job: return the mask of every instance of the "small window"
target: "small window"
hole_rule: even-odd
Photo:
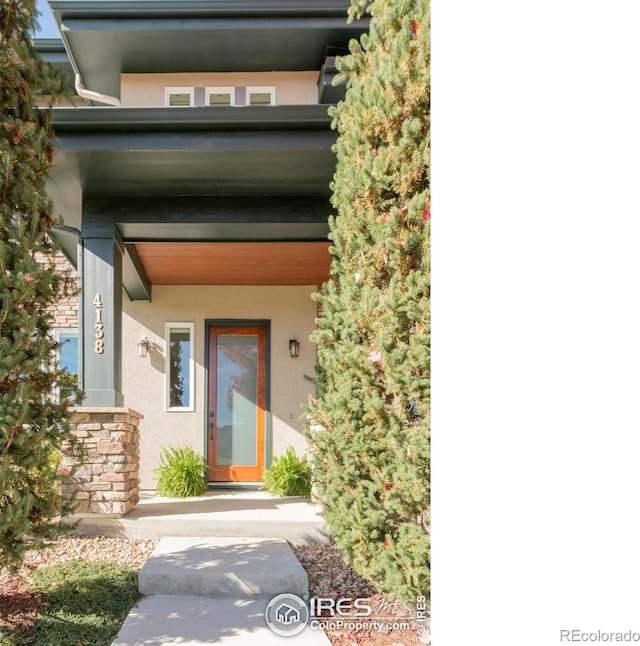
[[[256,106],[261,105],[275,105],[276,101],[275,90],[275,86],[255,86],[251,87],[247,87],[247,100],[248,105]]]
[[[59,355],[59,362],[60,368],[65,369],[72,375],[78,375],[78,334],[77,329],[61,329],[56,331],[57,340],[62,344],[58,351]]]
[[[165,105],[173,107],[186,107],[194,105],[194,87],[165,87]]]
[[[206,87],[206,105],[211,106],[231,106],[235,105],[235,87]]]
[[[78,328],[54,328],[54,338],[61,344],[58,348],[56,354],[56,359],[60,368],[66,370],[71,375],[78,378],[79,370]],[[57,387],[51,397],[52,401],[60,401],[60,391]]]
[[[170,411],[194,411],[194,405],[194,323],[171,322],[165,324],[165,341],[166,409]]]

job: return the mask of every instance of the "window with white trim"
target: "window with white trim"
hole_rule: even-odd
[[[166,322],[165,327],[165,373],[166,377],[165,384],[165,406],[167,411],[194,411],[194,322]]]
[[[184,107],[193,106],[195,94],[194,87],[165,87],[165,105],[171,107]]]
[[[66,369],[69,374],[77,379],[79,374],[79,357],[78,334],[78,328],[54,328],[53,331],[55,340],[60,344],[55,353],[55,359],[58,364],[60,369]],[[60,388],[56,387],[54,392],[51,395],[51,401],[59,402],[60,398]]]
[[[78,328],[55,328],[54,333],[55,339],[61,344],[57,351],[59,365],[61,369],[65,369],[72,375],[78,375]]]
[[[205,87],[205,98],[207,106],[235,106],[235,87],[231,87],[227,86],[223,87],[215,86],[217,87]]]
[[[276,105],[276,91],[275,86],[247,86],[246,91],[247,101],[247,105],[255,106],[262,105],[268,106],[269,105]]]

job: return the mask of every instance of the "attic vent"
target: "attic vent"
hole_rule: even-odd
[[[209,95],[209,105],[215,106],[216,105],[231,105],[231,98],[230,94],[218,93],[213,93]]]
[[[170,106],[179,107],[190,106],[194,105],[194,87],[165,87],[165,105]]]
[[[206,105],[211,106],[231,106],[236,105],[235,88],[233,87],[206,87]]]
[[[246,88],[247,100],[248,105],[256,105],[254,106],[263,105],[275,105],[276,101],[275,92],[275,86],[250,86]]]
[[[276,86],[252,86],[246,87],[218,86],[204,87],[165,87],[165,105],[173,107],[200,106],[236,106],[240,105],[261,106],[271,106],[276,105]]]

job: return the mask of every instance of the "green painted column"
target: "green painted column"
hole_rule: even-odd
[[[116,225],[104,227],[91,227],[82,231],[83,249],[82,312],[84,379],[85,399],[82,406],[97,407],[123,407],[122,380],[122,261],[124,245]]]

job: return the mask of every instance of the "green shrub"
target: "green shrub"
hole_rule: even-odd
[[[177,448],[164,448],[162,453],[160,466],[154,471],[157,478],[157,492],[158,496],[177,497],[181,498],[200,495],[208,490],[205,479],[207,467],[203,459],[190,447],[181,447]]]
[[[274,458],[272,464],[264,473],[264,483],[261,488],[273,494],[283,496],[301,496],[308,497],[311,493],[311,468],[305,457],[298,457],[291,446],[287,448],[283,456]]]

